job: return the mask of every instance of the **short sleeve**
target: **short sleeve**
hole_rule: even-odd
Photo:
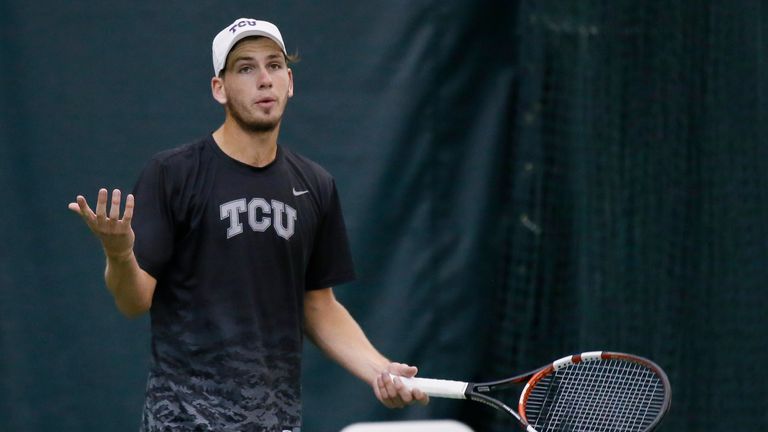
[[[319,225],[306,273],[306,289],[310,290],[326,288],[352,281],[356,278],[340,201],[335,183],[331,180],[331,189],[328,204]]]
[[[138,263],[141,268],[155,278],[159,278],[173,253],[174,241],[174,224],[168,194],[169,187],[161,161],[153,158],[144,169],[134,187],[133,193],[135,200],[135,206],[132,227],[135,234],[134,253]]]

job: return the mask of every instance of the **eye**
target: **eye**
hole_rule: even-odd
[[[246,65],[244,66],[243,66],[238,69],[238,73],[248,73],[252,72],[254,68],[252,66]]]
[[[278,70],[283,68],[282,64],[278,62],[274,62],[269,64],[269,68],[272,70]]]

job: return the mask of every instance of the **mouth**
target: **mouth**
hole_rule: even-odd
[[[276,98],[270,97],[259,98],[255,103],[260,107],[265,108],[270,108],[276,104],[277,102]]]

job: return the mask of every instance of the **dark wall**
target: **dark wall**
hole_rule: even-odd
[[[768,125],[767,8],[759,2],[678,2],[663,7],[652,2],[434,1],[244,2],[2,2],[0,11],[0,233],[0,431],[97,430],[132,431],[138,428],[150,350],[147,317],[127,321],[118,314],[102,282],[103,258],[98,243],[66,205],[79,193],[92,200],[99,187],[130,189],[145,161],[153,154],[213,131],[223,119],[221,108],[210,98],[210,42],[219,29],[242,15],[273,21],[280,27],[288,47],[303,58],[294,68],[296,90],[283,125],[280,143],[320,162],[337,177],[360,280],[335,290],[377,347],[393,359],[419,365],[424,375],[472,380],[494,378],[537,366],[567,353],[596,349],[626,350],[651,357],[668,370],[676,394],[666,429],[681,431],[723,426],[735,417],[743,428],[758,429],[768,423],[759,406],[767,399],[758,381],[740,378],[737,369],[766,362],[765,265],[768,254],[768,160],[764,143]],[[304,366],[305,430],[333,432],[352,422],[402,418],[459,418],[481,431],[510,430],[509,423],[486,407],[436,399],[427,407],[390,411],[378,405],[369,389],[307,346]]]

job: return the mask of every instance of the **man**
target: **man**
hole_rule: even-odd
[[[387,407],[401,407],[415,400],[426,404],[428,399],[420,390],[409,390],[389,374],[413,377],[417,368],[389,361],[374,349],[347,310],[335,300],[331,286],[351,281],[354,275],[338,194],[332,177],[317,164],[277,144],[282,115],[295,87],[287,53],[279,29],[269,22],[240,18],[213,38],[212,97],[225,108],[225,122],[210,135],[182,147],[159,153],[145,167],[120,219],[121,191],[113,190],[109,210],[107,189],[99,190],[95,213],[81,195],[68,207],[79,214],[101,241],[107,260],[104,278],[120,312],[130,317],[151,310],[153,364],[149,374],[142,429],[146,431],[172,430],[259,431],[298,431],[300,426],[300,357],[303,332],[329,356],[372,387],[377,398]]]

